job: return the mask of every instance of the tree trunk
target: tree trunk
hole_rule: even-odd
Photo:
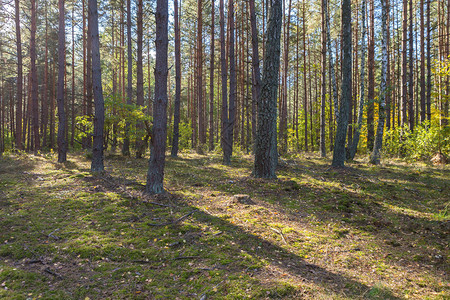
[[[235,49],[235,29],[234,6],[234,0],[229,0],[228,14],[229,20],[229,57],[230,87],[229,98],[228,117],[228,121],[227,136],[228,140],[226,150],[227,148],[226,154],[224,159],[224,163],[228,165],[231,164],[231,158],[233,149],[234,135],[234,130],[236,111],[236,101],[237,79],[236,72]]]
[[[143,0],[138,0],[137,25],[137,93],[136,104],[139,106],[144,106],[144,87],[143,64]],[[145,144],[144,139],[137,136],[136,145],[136,158],[141,158],[145,151]],[[138,130],[142,131],[145,125],[139,122],[136,126]]]
[[[224,5],[224,1],[220,0],[219,4],[220,14],[220,33],[221,55],[221,69],[222,107],[222,120],[221,139],[221,143],[223,151],[224,163],[227,163],[227,159],[228,149],[229,145],[228,134],[228,122],[229,124],[228,115],[228,105],[227,82],[227,65],[225,43],[225,28]]]
[[[15,141],[15,147],[19,150],[23,150],[22,137],[22,101],[23,79],[23,74],[22,67],[23,69],[22,56],[22,44],[21,40],[20,17],[20,0],[15,0],[15,18],[16,36],[17,58],[17,91],[16,114],[16,118]]]
[[[377,129],[374,146],[370,159],[370,163],[378,165],[380,162],[380,152],[382,148],[385,114],[385,100],[387,88],[386,84],[387,74],[387,62],[388,58],[387,49],[387,18],[388,14],[387,7],[387,0],[381,0],[382,8],[382,55],[381,78],[379,104],[379,117]]]
[[[408,83],[407,80],[407,22],[408,16],[407,12],[408,4],[408,0],[403,0],[402,27],[402,55],[401,78],[401,100],[400,104],[401,108],[401,126],[404,127],[406,120],[406,109],[408,101],[407,88]]]
[[[432,88],[431,81],[431,45],[432,41],[431,40],[431,25],[430,16],[431,8],[430,1],[427,1],[427,34],[427,87],[426,102],[427,120],[431,122],[431,86]]]
[[[325,129],[325,116],[326,94],[326,62],[327,40],[327,30],[326,21],[328,13],[327,12],[327,0],[322,0],[322,11],[321,18],[322,28],[321,37],[322,41],[321,58],[321,101],[320,124],[320,153],[322,158],[326,157],[326,152]]]
[[[128,58],[127,81],[127,104],[130,105],[132,104],[132,71],[133,73],[132,66],[132,41],[131,34],[132,36],[131,29],[131,0],[127,0],[127,54]],[[130,124],[128,122],[125,126],[125,134],[124,138],[122,151],[122,155],[126,156],[130,156],[130,147],[129,132],[129,128]]]
[[[287,132],[288,114],[287,110],[288,94],[288,85],[287,83],[289,63],[289,48],[290,26],[291,8],[291,4],[292,0],[289,0],[287,21],[285,21],[284,38],[284,52],[283,63],[282,85],[280,101],[280,121],[279,128],[280,134],[279,138],[280,148],[280,152],[284,154],[287,152],[287,139],[288,141]]]
[[[365,83],[364,85],[365,73],[365,62],[366,50],[365,43],[363,42],[361,46],[361,62],[360,85],[360,92],[358,113],[357,122],[354,136],[352,142],[349,155],[349,159],[353,160],[357,151],[361,130],[362,122],[364,107]],[[361,23],[362,25],[361,41],[365,40],[366,32],[366,0],[363,0],[361,9],[362,19]]]
[[[66,161],[67,157],[67,150],[66,127],[66,114],[64,105],[65,99],[64,79],[65,75],[65,21],[64,0],[58,0],[59,14],[59,21],[58,44],[58,86],[57,95],[58,117],[58,134],[57,138],[58,150],[58,163],[62,163]]]
[[[252,41],[252,100],[252,136],[255,140],[256,132],[257,116],[256,111],[260,97],[261,89],[260,64],[259,59],[258,32],[256,19],[255,6],[255,0],[249,0],[250,15],[251,29],[252,33],[251,37]],[[253,153],[255,145],[253,141]]]
[[[426,120],[426,110],[425,105],[426,101],[425,72],[425,67],[426,69],[425,62],[425,24],[424,19],[425,15],[424,8],[424,0],[420,0],[420,60],[421,58],[420,68],[420,121],[423,122]]]
[[[179,134],[180,112],[181,84],[181,66],[180,59],[181,61],[180,46],[180,34],[178,4],[178,0],[174,0],[174,15],[175,37],[175,70],[176,68],[175,89],[174,118],[173,139],[171,153],[171,157],[177,157],[178,153],[179,143]]]
[[[303,105],[304,113],[304,130],[305,148],[305,152],[308,152],[308,101],[307,80],[307,76],[306,59],[307,55],[306,46],[306,7],[305,5],[306,1],[303,1],[303,11],[302,15],[303,35],[303,68],[304,90],[304,101]]]
[[[38,94],[37,96],[38,90],[37,72],[36,63],[36,14],[37,16],[36,0],[31,0],[31,15],[30,48],[31,70],[31,96],[33,107],[32,111],[33,139],[34,145],[33,149],[36,153],[40,148],[39,123],[39,115]]]
[[[156,21],[156,39],[155,37],[156,51],[155,78],[155,94],[153,114],[153,131],[151,141],[151,151],[147,176],[146,192],[150,194],[164,193],[163,185],[165,158],[167,131],[167,85],[168,63],[167,59],[168,43],[168,2],[164,0],[157,0],[157,5],[155,17]]]
[[[345,145],[347,133],[348,118],[349,112],[349,102],[351,101],[352,91],[352,79],[351,75],[352,69],[352,41],[351,18],[351,0],[343,0],[342,5],[342,49],[343,51],[342,68],[341,101],[340,105],[339,120],[337,126],[332,165],[334,167],[344,167],[344,163],[346,158],[346,152]]]
[[[197,15],[198,24],[197,29],[197,66],[196,70],[197,82],[197,94],[198,116],[198,126],[199,146],[198,150],[202,150],[202,146],[206,143],[205,122],[205,116],[203,100],[203,45],[202,41],[203,33],[202,35],[203,27],[202,14],[203,4],[203,0],[198,0]]]
[[[369,18],[370,24],[369,31],[368,54],[368,92],[367,115],[367,150],[373,149],[374,141],[374,112],[375,90],[375,38],[374,15],[374,0],[369,0]]]
[[[409,110],[409,128],[412,133],[414,126],[414,72],[413,57],[414,49],[414,45],[413,40],[414,42],[413,31],[413,4],[410,0],[409,11],[409,71],[408,90],[409,106],[408,104]]]
[[[210,97],[209,106],[209,149],[210,151],[214,150],[214,49],[214,22],[215,13],[214,0],[211,0],[211,37],[210,48],[211,46],[210,55],[210,92],[209,99]]]
[[[104,121],[104,103],[102,87],[101,69],[100,50],[98,22],[97,0],[89,0],[89,23],[91,23],[91,36],[92,46],[91,50],[92,56],[92,72],[93,86],[95,110],[94,122],[93,153],[91,167],[91,172],[99,172],[104,171],[103,156],[103,145],[104,137],[103,139]]]
[[[267,31],[266,34],[266,47],[264,59],[263,76],[262,82],[261,97],[258,103],[258,118],[254,168],[253,175],[258,178],[276,178],[275,172],[276,166],[275,162],[276,150],[276,118],[278,82],[280,61],[280,46],[282,15],[282,7],[281,0],[273,0],[271,5]]]

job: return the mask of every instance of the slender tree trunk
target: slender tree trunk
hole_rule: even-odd
[[[364,107],[365,83],[364,85],[365,73],[365,65],[366,49],[365,44],[366,43],[362,42],[361,49],[361,62],[360,85],[360,89],[359,104],[357,122],[354,136],[352,142],[349,155],[349,159],[353,160],[357,151],[361,130],[362,122]],[[361,25],[362,23],[361,37],[361,41],[365,41],[366,31],[366,0],[362,0],[362,5],[361,12],[362,18]]]
[[[224,158],[224,163],[227,165],[231,164],[231,158],[233,149],[234,135],[234,131],[236,111],[236,104],[237,77],[236,72],[235,49],[235,29],[234,6],[234,0],[229,0],[228,14],[229,20],[229,55],[230,89],[229,96],[228,119],[227,138],[228,140],[226,150],[227,148],[226,154]]]
[[[303,1],[302,26],[303,24],[303,68],[304,90],[304,101],[303,105],[304,113],[304,130],[305,148],[305,152],[308,152],[308,101],[307,80],[307,76],[306,59],[307,55],[306,46],[306,29],[307,31],[306,22],[306,7],[305,5],[306,1]]]
[[[401,92],[401,126],[404,127],[406,120],[406,109],[408,101],[407,88],[408,83],[407,80],[407,26],[408,12],[407,14],[408,6],[408,0],[403,0],[403,9],[402,18],[403,16],[402,25],[402,56],[401,79],[401,87],[402,85]]]
[[[369,31],[368,54],[368,92],[367,115],[367,150],[373,149],[374,141],[374,112],[375,90],[375,38],[374,15],[374,0],[369,0],[369,18],[370,24]]]
[[[143,0],[138,0],[137,26],[137,93],[136,104],[141,107],[144,106],[144,87],[143,64]],[[137,137],[136,144],[136,158],[141,158],[145,151],[145,144],[144,139]],[[142,131],[144,127],[144,124],[140,123],[136,125],[138,130]]]
[[[374,146],[370,159],[371,163],[376,165],[380,163],[380,152],[382,148],[385,114],[385,99],[387,88],[386,84],[387,78],[387,62],[388,58],[387,49],[387,19],[388,14],[387,5],[387,0],[381,0],[382,8],[382,55],[381,78],[379,108],[379,117],[376,135]]]
[[[426,102],[426,93],[425,80],[426,82],[425,73],[425,68],[426,70],[425,61],[425,24],[424,20],[425,16],[424,8],[424,0],[420,0],[420,60],[421,58],[420,70],[420,121],[423,122],[426,120],[426,110],[425,106]]]
[[[254,168],[253,175],[258,178],[276,178],[275,172],[276,166],[276,122],[277,96],[279,72],[280,60],[280,45],[282,18],[282,7],[281,0],[273,0],[271,5],[267,31],[266,34],[266,47],[264,61],[261,95],[258,107],[258,124],[256,140]]]
[[[22,56],[22,44],[21,40],[20,17],[20,0],[15,0],[15,18],[16,36],[17,58],[17,91],[16,114],[16,118],[15,141],[15,147],[19,150],[23,150],[22,137],[22,101],[23,79],[23,74],[22,67],[23,69]]]
[[[211,46],[210,55],[210,90],[209,99],[210,97],[209,106],[209,147],[210,151],[214,150],[214,49],[214,23],[215,13],[214,0],[211,0],[211,37],[210,48]]]
[[[256,136],[256,132],[257,116],[256,111],[260,97],[261,89],[260,64],[259,59],[258,32],[256,19],[255,6],[255,0],[249,0],[250,15],[251,29],[252,33],[251,37],[252,43],[252,102],[252,136],[254,140]],[[253,141],[253,153],[255,143]]]
[[[45,43],[44,66],[44,85],[42,99],[42,111],[41,115],[42,117],[41,124],[43,140],[43,147],[48,147],[47,137],[48,117],[48,79],[48,26],[47,1],[45,4]]]
[[[352,86],[351,82],[352,78],[352,41],[351,18],[351,0],[343,0],[342,5],[342,47],[343,51],[342,70],[341,101],[340,105],[339,122],[337,126],[332,165],[334,167],[344,167],[344,163],[346,158],[346,152],[345,145],[347,133],[348,118],[349,112],[349,103],[351,100],[352,90],[351,92]]]
[[[327,10],[327,0],[322,0],[322,12],[321,16],[322,20],[322,28],[321,37],[322,41],[321,58],[321,100],[320,123],[320,151],[321,157],[326,157],[326,152],[325,129],[325,116],[326,94],[326,62],[327,40],[326,36],[327,30],[326,22]]]
[[[133,72],[132,67],[132,41],[131,34],[132,36],[131,29],[131,0],[127,0],[127,52],[128,58],[127,81],[127,104],[130,105],[132,104],[132,76]],[[125,126],[125,134],[124,138],[122,151],[122,155],[126,156],[130,156],[130,148],[129,129],[130,125],[128,122]]]
[[[58,116],[58,134],[57,138],[58,150],[58,163],[64,163],[67,158],[67,150],[66,127],[66,114],[64,105],[65,99],[64,79],[65,75],[65,21],[64,0],[58,0],[59,14],[59,21],[58,44],[58,87],[57,94]]]
[[[409,75],[408,86],[409,114],[409,128],[412,133],[414,126],[414,69],[413,60],[414,48],[413,25],[413,7],[412,9],[413,4],[412,0],[411,0],[409,7]]]
[[[146,192],[150,194],[164,193],[163,183],[165,160],[165,156],[167,132],[167,84],[168,64],[167,60],[168,42],[168,2],[164,0],[157,0],[157,5],[155,18],[156,20],[156,39],[155,37],[156,51],[155,80],[155,97],[153,115],[154,122],[151,143],[151,151],[147,176]]]
[[[329,58],[329,72],[331,73],[332,89],[333,97],[334,109],[334,113],[336,121],[337,122],[339,122],[339,110],[337,86],[336,77],[334,58],[333,58],[331,45],[330,28],[330,23],[329,12],[327,9],[326,14],[326,24],[327,38],[326,36],[328,54]]]
[[[39,123],[39,115],[38,94],[37,96],[38,88],[38,84],[36,62],[36,21],[37,15],[36,0],[31,0],[31,25],[30,38],[31,36],[30,45],[31,73],[31,96],[33,107],[32,113],[33,135],[34,146],[33,149],[36,153],[40,148]]]
[[[291,6],[292,0],[289,0],[287,21],[285,21],[284,40],[284,49],[282,83],[281,95],[280,100],[280,120],[279,129],[280,131],[279,142],[281,146],[280,149],[283,154],[287,152],[287,133],[288,113],[287,109],[288,95],[288,87],[287,83],[289,63],[289,48],[290,28]]]
[[[75,118],[76,114],[75,109],[75,41],[75,37],[74,33],[75,25],[74,15],[75,5],[73,5],[72,8],[72,61],[72,78],[71,107],[71,147],[74,148],[75,134],[75,125],[76,121]]]
[[[92,66],[92,25],[90,21],[88,16],[88,24],[86,40],[87,55],[86,72],[86,90],[87,88],[86,95],[87,95],[86,100],[86,114],[91,122],[92,121],[93,115],[93,89]],[[92,145],[92,136],[88,135],[85,142],[85,148],[91,149]],[[88,13],[89,15],[89,7],[88,9]]]
[[[91,29],[91,36],[92,46],[91,50],[92,56],[92,71],[94,100],[95,108],[94,125],[93,148],[93,153],[91,167],[91,172],[99,172],[104,171],[103,156],[103,152],[104,136],[103,132],[104,128],[104,103],[102,87],[101,69],[99,36],[98,23],[98,19],[97,0],[89,0],[89,23],[92,24]]]
[[[224,5],[224,1],[220,0],[219,4],[220,6],[220,33],[221,55],[221,74],[222,112],[222,121],[221,142],[223,151],[224,163],[227,163],[228,143],[229,143],[228,136],[228,126],[229,121],[228,114],[228,105],[227,82],[227,65],[225,43],[225,28]]]
[[[427,1],[427,11],[426,15],[427,19],[427,69],[427,85],[426,104],[427,120],[431,122],[431,86],[432,88],[431,79],[431,42],[432,44],[431,37],[431,23],[430,19],[431,11],[431,7],[430,2],[432,1]]]
[[[197,29],[197,66],[196,70],[197,82],[197,94],[198,116],[198,131],[199,141],[200,145],[198,150],[202,150],[202,146],[206,143],[205,122],[205,116],[203,100],[203,43],[202,39],[203,35],[203,25],[202,16],[203,4],[203,0],[198,0],[197,15],[198,24]]]
[[[180,42],[180,34],[179,19],[178,4],[178,0],[174,0],[174,15],[175,37],[175,70],[176,68],[175,89],[174,118],[174,126],[173,139],[171,153],[171,157],[177,157],[178,153],[179,143],[179,134],[180,112],[181,84],[181,66],[180,59],[181,61]]]

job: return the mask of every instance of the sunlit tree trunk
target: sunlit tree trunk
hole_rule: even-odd
[[[220,0],[219,4],[220,8],[220,34],[221,56],[221,83],[222,105],[222,120],[221,139],[221,143],[223,151],[224,162],[227,163],[228,148],[232,146],[229,145],[228,132],[229,121],[228,114],[228,105],[227,82],[227,64],[225,44],[225,26],[224,5],[224,1]]]
[[[198,20],[197,29],[197,65],[196,69],[197,83],[197,94],[198,116],[198,125],[199,147],[199,151],[206,142],[205,121],[205,116],[203,100],[203,43],[202,39],[203,35],[203,22],[202,18],[203,4],[203,0],[198,0],[197,13],[197,22]]]
[[[234,0],[229,0],[228,12],[229,22],[229,46],[228,50],[229,58],[230,89],[229,94],[228,119],[227,136],[228,141],[226,144],[226,154],[224,158],[224,163],[228,165],[231,164],[231,158],[233,149],[234,135],[234,130],[236,111],[237,77],[236,72],[235,49],[235,28],[234,5]]]
[[[91,171],[96,172],[100,172],[104,170],[103,158],[104,128],[104,103],[102,87],[101,71],[100,48],[98,22],[97,0],[89,0],[89,23],[91,23],[91,36],[92,46],[91,50],[92,56],[92,67],[93,89],[95,109],[94,124],[93,147],[93,154],[92,158]]]
[[[209,111],[209,149],[210,151],[214,150],[214,56],[214,49],[215,51],[214,42],[214,25],[215,11],[214,0],[211,0],[211,27],[210,56],[210,78]]]
[[[407,22],[408,16],[407,12],[408,4],[408,0],[403,0],[402,27],[402,53],[401,76],[401,100],[400,104],[401,108],[401,126],[404,127],[406,120],[406,109],[408,101],[407,88],[408,83],[407,80]]]
[[[127,54],[128,58],[127,81],[127,104],[130,105],[132,104],[132,76],[133,72],[132,67],[132,41],[131,34],[132,36],[131,29],[131,0],[127,0],[127,20],[126,24],[127,28]],[[126,156],[130,156],[130,147],[129,132],[129,128],[130,124],[128,122],[125,126],[125,130],[122,151],[122,155]]]
[[[360,92],[359,101],[358,114],[355,132],[352,142],[349,155],[349,159],[353,160],[357,151],[357,148],[359,141],[361,131],[363,112],[364,108],[365,86],[364,82],[365,76],[365,64],[366,50],[365,43],[363,42],[361,46],[361,60],[360,83]],[[366,0],[362,0],[362,5],[361,12],[362,18],[361,25],[362,23],[361,40],[365,41],[366,33]]]
[[[409,72],[408,87],[408,91],[409,97],[408,95],[409,105],[408,104],[409,112],[409,128],[412,132],[414,128],[414,122],[415,124],[414,117],[414,69],[413,58],[414,48],[413,25],[413,4],[410,0],[409,11]]]
[[[381,21],[382,29],[382,54],[381,77],[380,91],[379,104],[379,116],[378,123],[374,145],[372,153],[370,157],[370,162],[376,165],[380,163],[380,152],[382,148],[385,116],[385,99],[387,88],[386,84],[387,74],[387,62],[388,58],[387,49],[387,17],[388,13],[387,6],[387,0],[381,0],[382,10],[382,17]]]
[[[431,23],[430,18],[431,12],[430,14],[431,8],[430,1],[427,1],[427,11],[426,15],[427,21],[427,71],[427,85],[426,104],[426,108],[427,120],[431,121],[431,86],[432,88],[431,79],[431,42],[432,44],[431,37]]]
[[[367,114],[367,149],[369,150],[373,148],[374,140],[374,112],[375,90],[375,38],[374,15],[374,0],[369,0],[369,20],[370,24],[369,28],[368,47],[368,91]]]
[[[252,43],[252,135],[254,140],[256,136],[256,132],[257,116],[256,111],[258,104],[257,104],[260,98],[261,88],[260,66],[259,57],[258,34],[255,9],[255,0],[250,0],[249,2],[251,27],[252,33],[251,37]]]
[[[337,125],[335,143],[332,165],[334,167],[343,167],[346,157],[346,151],[345,146],[347,131],[349,108],[349,102],[351,101],[352,89],[352,45],[351,14],[351,0],[343,0],[342,5],[342,48],[343,52],[342,67],[342,75],[341,96],[339,117],[339,121]]]
[[[321,15],[322,21],[321,19],[322,26],[321,37],[322,41],[321,58],[321,98],[320,121],[320,151],[321,157],[326,157],[325,124],[325,116],[326,94],[326,62],[327,40],[326,36],[327,30],[326,22],[327,10],[327,0],[322,0],[322,11]]]
[[[165,156],[167,132],[167,86],[168,64],[167,56],[168,48],[168,2],[164,0],[157,0],[157,5],[155,17],[156,21],[156,36],[155,40],[156,50],[155,77],[155,94],[153,114],[153,129],[151,141],[151,151],[147,176],[146,192],[150,194],[158,194],[164,192],[163,183],[164,176]]]
[[[253,175],[258,178],[276,178],[275,172],[276,166],[276,118],[278,81],[280,61],[280,46],[282,15],[282,5],[281,0],[272,0],[266,36],[266,48],[264,58],[263,77],[262,82],[261,97],[258,103],[258,120],[256,142],[254,168]]]

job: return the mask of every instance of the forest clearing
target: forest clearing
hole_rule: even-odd
[[[166,169],[166,194],[150,196],[144,193],[147,160],[106,154],[104,173],[90,173],[90,159],[81,153],[71,155],[66,163],[55,163],[55,155],[8,154],[0,160],[0,285],[0,298],[15,299],[359,299],[447,299],[450,295],[449,272],[449,202],[450,174],[448,166],[435,166],[392,159],[379,166],[368,165],[367,158],[351,162],[346,169],[330,168],[330,161],[312,153],[280,161],[277,180],[251,178],[252,156],[233,157],[230,166],[223,165],[221,156],[216,154],[200,155],[186,151],[177,158],[168,157]]]

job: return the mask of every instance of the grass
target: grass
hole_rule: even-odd
[[[167,158],[165,185],[169,193],[161,196],[147,196],[142,193],[146,179],[147,160],[126,158],[114,155],[106,156],[106,173],[98,175],[89,173],[89,161],[81,154],[72,154],[66,164],[56,164],[54,156],[8,155],[0,158],[0,299],[206,299],[414,299],[446,299],[450,298],[449,267],[448,263],[450,230],[449,201],[449,169],[421,164],[407,164],[401,161],[390,161],[376,168],[363,161],[350,163],[345,170],[330,169],[330,161],[311,154],[283,161],[275,181],[251,178],[252,158],[245,155],[233,158],[231,166],[222,166],[220,156],[185,153],[178,158]],[[241,202],[234,199],[234,194],[248,194],[252,201]]]

